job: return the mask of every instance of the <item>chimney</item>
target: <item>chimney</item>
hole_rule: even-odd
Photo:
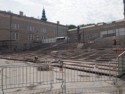
[[[58,20],[57,22],[58,26],[60,23]]]
[[[23,12],[21,10],[19,13],[20,16],[23,16]]]

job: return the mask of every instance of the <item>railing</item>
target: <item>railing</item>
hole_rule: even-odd
[[[99,84],[105,82],[103,83],[110,81],[108,82],[113,82],[115,78],[114,75],[117,72],[109,70],[104,70],[100,68],[93,68],[93,65],[85,65],[89,67],[78,66],[73,64],[63,64],[63,66],[60,64],[55,64],[45,63],[47,64],[42,64],[26,65],[18,66],[20,65],[14,66],[2,66],[0,67],[0,71],[1,75],[0,76],[1,80],[0,82],[1,94],[43,94],[84,94],[102,94],[99,92],[104,92],[104,91],[101,90],[105,87],[99,86],[95,86],[102,89],[100,89],[101,91],[96,91],[97,88],[91,83],[95,83],[94,84],[97,82]],[[117,89],[111,89],[113,90],[109,90],[109,94],[118,94],[116,93],[110,93],[113,92],[117,92]],[[89,86],[88,91],[84,91],[87,90],[86,86]]]
[[[97,87],[93,88],[83,88],[85,89],[81,88],[73,88],[67,89],[65,93],[63,93],[61,89],[58,89],[51,91],[47,88],[39,89],[31,90],[30,89],[28,93],[27,90],[19,90],[16,92],[11,92],[13,93],[9,92],[5,93],[8,94],[125,94],[123,93],[119,93],[119,90],[118,89],[114,89],[114,87],[107,87],[99,88],[101,87]],[[18,93],[21,92],[22,91],[22,93]]]
[[[123,75],[125,72],[125,51],[119,55],[118,58],[118,73],[119,75]]]

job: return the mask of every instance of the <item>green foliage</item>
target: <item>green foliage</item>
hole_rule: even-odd
[[[74,25],[68,25],[68,29],[73,29],[77,27]]]
[[[92,23],[88,24],[84,24],[78,26],[82,27],[89,26],[91,25],[95,25]]]
[[[77,26],[72,24],[70,25],[68,25],[68,29],[72,29],[77,28]],[[89,24],[85,24],[79,25],[79,27],[83,27],[93,25],[95,24],[91,23]]]

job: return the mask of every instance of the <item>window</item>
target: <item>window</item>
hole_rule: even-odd
[[[45,32],[44,33],[47,31],[46,28],[41,28],[41,32]]]
[[[35,30],[33,26],[29,26],[27,27],[28,31],[34,31]]]
[[[15,23],[14,23],[10,26],[14,29],[19,30],[20,25]]]
[[[29,30],[30,31],[32,31],[32,27],[30,25]]]
[[[42,36],[41,39],[44,39],[44,36]]]
[[[29,36],[29,40],[33,40],[33,34],[30,34]]]
[[[46,32],[46,28],[45,29],[44,27],[43,32]]]
[[[42,32],[42,27],[40,31]]]
[[[17,24],[17,29],[19,29],[19,24]]]
[[[39,37],[39,35],[37,35],[36,38],[37,41],[40,40]]]
[[[20,39],[19,38],[19,34],[20,33],[16,32],[15,31],[13,39],[16,40]]]

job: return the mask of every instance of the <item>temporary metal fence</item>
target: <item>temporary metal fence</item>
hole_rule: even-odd
[[[125,51],[119,55],[118,58],[118,73],[119,75],[123,75],[125,72]]]
[[[122,91],[119,93],[119,90],[117,89],[112,88],[114,87],[107,87],[99,88],[101,87],[98,87],[94,88],[83,88],[85,89],[81,88],[71,88],[67,89],[65,93],[63,93],[61,89],[57,89],[52,91],[46,88],[40,89],[28,90],[30,91],[18,89],[18,91],[14,92],[10,93],[12,92],[6,92],[6,94],[124,94],[125,93],[121,93],[124,91]]]
[[[98,82],[111,81],[115,81],[115,73],[118,73],[115,71],[107,70],[99,68],[93,68],[92,65],[86,65],[89,67],[85,67],[71,64],[63,64],[63,68],[61,64],[51,64],[50,62],[45,64],[40,64],[15,66],[1,66],[0,69],[1,74],[0,77],[0,86],[2,94],[105,94],[103,93],[98,93],[98,90],[97,93],[95,87],[92,86],[92,88],[91,87],[90,91],[84,91],[87,89],[80,89],[81,88],[85,88],[86,85],[90,85],[88,83],[93,82]],[[109,90],[111,91],[107,94],[119,94],[115,92],[117,92],[117,89],[112,89],[114,90]],[[32,92],[36,92],[34,93],[28,93],[28,91]],[[44,91],[38,91],[42,89]],[[114,92],[115,93],[110,93],[110,92]],[[76,89],[74,88],[78,88],[79,89]],[[100,85],[99,87],[101,88]],[[93,88],[95,89],[91,89]],[[104,90],[104,87],[103,88]],[[95,93],[94,91],[95,90]],[[23,93],[20,93],[21,92]]]

